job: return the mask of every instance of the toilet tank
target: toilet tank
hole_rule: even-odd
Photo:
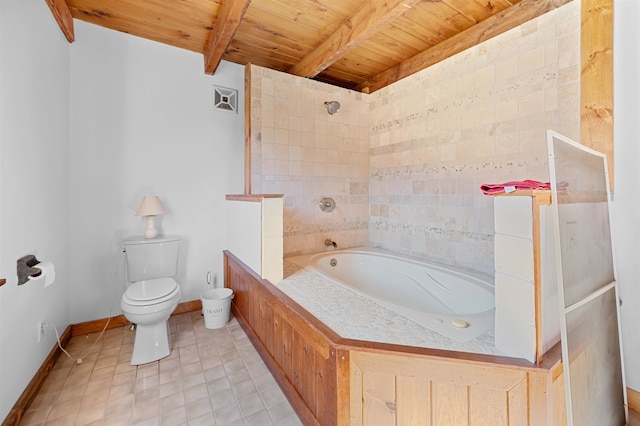
[[[161,236],[152,239],[148,239],[143,236],[135,236],[124,239],[124,247],[126,255],[127,267],[127,282],[134,282],[165,277],[175,277],[177,270],[177,263],[180,240],[179,236]]]

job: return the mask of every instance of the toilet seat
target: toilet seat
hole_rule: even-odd
[[[123,302],[132,306],[147,306],[161,303],[174,297],[179,291],[179,287],[177,283],[174,279],[165,277],[141,281],[133,283],[125,292],[123,296]]]

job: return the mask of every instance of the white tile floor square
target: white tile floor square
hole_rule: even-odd
[[[171,355],[159,361],[135,367],[129,364],[135,333],[126,327],[107,330],[97,342],[98,333],[72,338],[66,348],[74,360],[81,357],[83,362],[78,364],[62,354],[26,414],[21,425],[225,425],[261,426],[266,425],[298,425],[302,424],[246,335],[234,318],[225,327],[217,330],[206,329],[202,315],[198,311],[172,316],[169,321],[173,343]]]

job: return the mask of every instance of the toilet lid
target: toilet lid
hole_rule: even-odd
[[[178,286],[176,281],[171,278],[158,278],[156,279],[146,280],[133,283],[126,291],[125,293],[128,299],[134,302],[146,302],[153,301],[160,298],[163,298],[172,293]]]

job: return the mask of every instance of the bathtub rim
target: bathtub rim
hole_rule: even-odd
[[[299,318],[337,348],[346,349],[354,349],[366,351],[397,353],[401,352],[421,357],[450,358],[453,362],[466,361],[483,364],[502,365],[527,371],[555,370],[555,374],[562,374],[561,344],[558,342],[545,352],[544,356],[540,362],[531,362],[525,359],[501,354],[488,354],[427,347],[414,346],[382,342],[376,342],[342,337],[317,318],[270,281],[261,277],[241,260],[230,251],[224,249],[225,263],[231,260],[239,265],[252,277],[263,286],[268,293],[286,306],[293,316]],[[232,305],[233,314],[241,314],[233,300]],[[247,325],[246,318],[240,315],[239,322],[243,321]],[[225,274],[225,287],[230,287],[227,278]],[[225,272],[228,268],[228,263],[225,267]]]
[[[330,250],[323,252],[286,258],[306,271],[311,271],[326,280],[377,304],[426,328],[458,343],[467,343],[495,327],[495,286],[494,282],[481,274],[452,266],[407,256],[376,247],[357,247],[334,250]],[[478,312],[462,314],[458,313],[442,313],[426,311],[421,311],[380,299],[340,281],[316,266],[319,260],[342,254],[362,254],[382,257],[434,269],[467,281],[487,291],[493,295],[494,301],[493,307]],[[466,321],[467,327],[460,328],[453,325],[454,321]]]
[[[303,254],[299,254],[284,257],[284,261],[288,261],[293,263],[302,269],[310,263],[311,259],[325,257],[335,253],[341,253],[350,252],[359,253],[376,254],[391,258],[395,258],[414,263],[423,264],[439,269],[444,269],[460,275],[466,275],[481,282],[486,285],[486,289],[495,294],[495,278],[491,276],[472,269],[457,265],[450,265],[430,259],[418,257],[378,247],[370,246],[359,246],[357,247],[330,249],[325,251]]]

